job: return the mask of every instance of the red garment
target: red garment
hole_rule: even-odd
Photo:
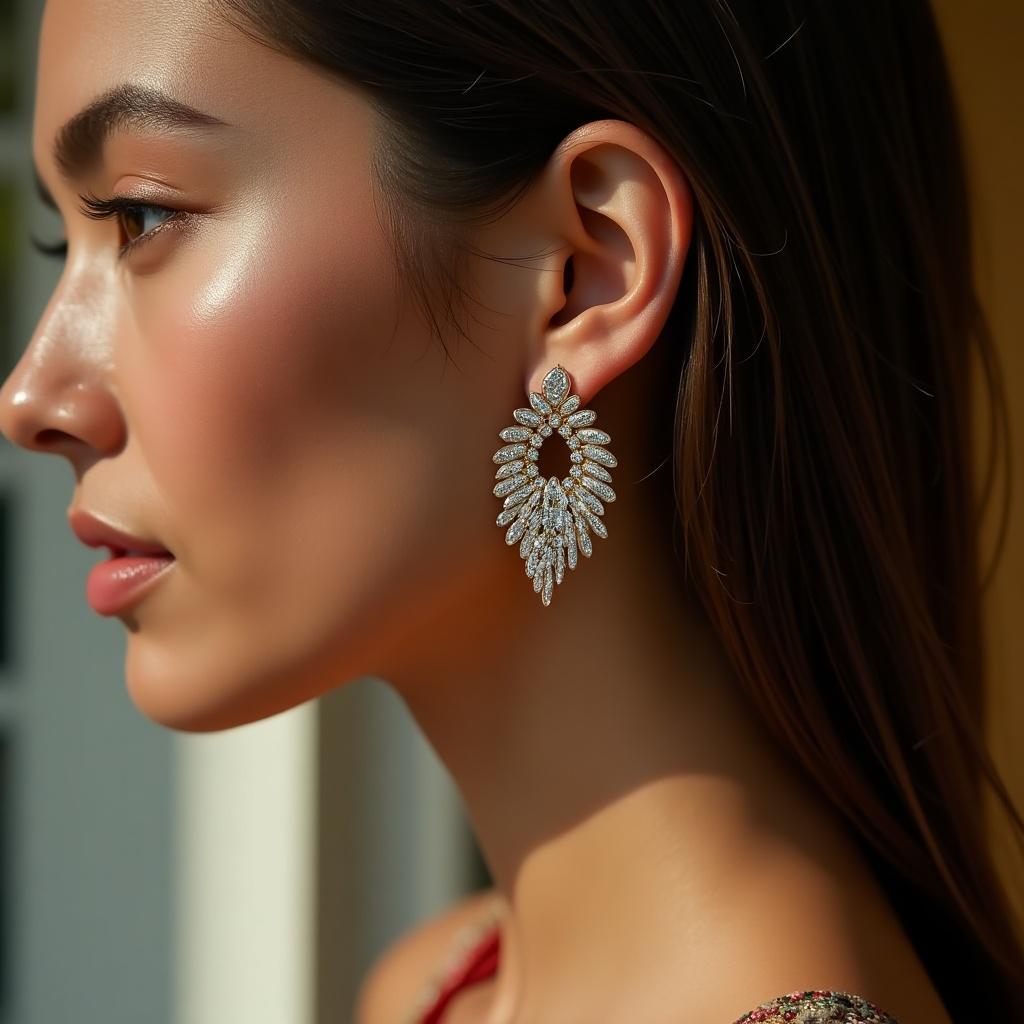
[[[446,1007],[458,992],[492,976],[497,971],[500,942],[500,927],[494,926],[473,948],[467,957],[460,965],[445,981],[435,1001],[427,1010],[421,1018],[418,1024],[441,1024]]]

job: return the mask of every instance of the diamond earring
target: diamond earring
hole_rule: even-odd
[[[505,537],[506,545],[520,543],[519,552],[535,592],[540,593],[544,606],[550,605],[554,585],[563,583],[566,561],[570,570],[577,566],[578,551],[589,558],[593,551],[589,530],[606,539],[608,531],[600,517],[605,513],[603,502],[615,501],[609,469],[618,466],[615,456],[605,447],[612,441],[609,434],[592,426],[597,414],[591,409],[579,410],[580,396],[570,395],[571,385],[569,374],[559,363],[544,376],[541,393],[529,392],[530,408],[518,408],[512,413],[517,424],[503,428],[498,435],[507,443],[493,454],[492,460],[498,467],[493,495],[504,498],[504,510],[497,516],[496,525],[508,528]],[[560,481],[556,475],[548,479],[539,474],[537,463],[540,447],[555,429],[570,449],[571,473]]]

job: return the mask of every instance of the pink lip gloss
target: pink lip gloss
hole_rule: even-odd
[[[89,604],[99,615],[110,616],[125,610],[145,594],[176,560],[169,553],[159,555],[143,555],[121,554],[99,563],[93,567],[88,576],[86,586],[86,596]]]

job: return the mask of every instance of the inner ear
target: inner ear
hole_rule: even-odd
[[[578,249],[566,262],[563,273],[564,303],[551,319],[551,326],[563,326],[591,306],[610,304],[622,298],[629,290],[635,266],[635,252],[626,232],[613,218],[581,206],[578,211],[580,220],[594,245],[586,250]]]
[[[570,298],[575,280],[575,272],[574,257],[570,256],[566,261],[563,272],[563,287],[564,299],[563,304],[560,308],[551,318],[550,323],[554,326],[560,326],[571,320],[575,314],[571,311]]]

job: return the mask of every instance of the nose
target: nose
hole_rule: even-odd
[[[28,450],[66,456],[79,475],[87,465],[102,456],[116,453],[124,446],[125,434],[122,412],[108,381],[109,354],[66,333],[59,335],[53,329],[53,320],[43,320],[23,355],[0,389],[0,433],[13,443]]]

